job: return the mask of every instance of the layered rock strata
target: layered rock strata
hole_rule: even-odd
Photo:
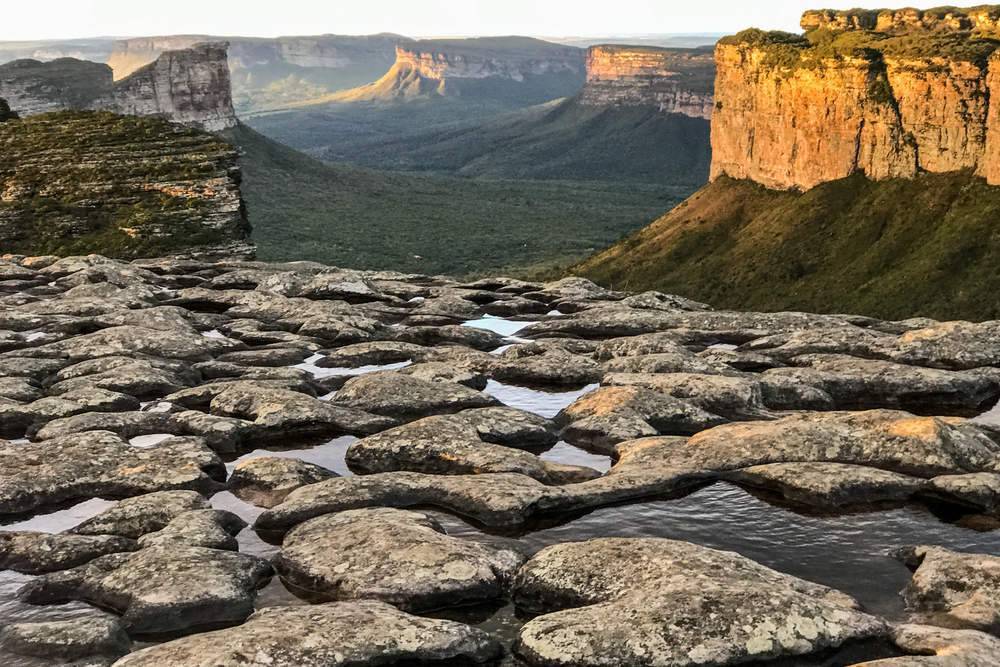
[[[247,241],[250,229],[241,195],[237,150],[211,135],[154,118],[122,117],[103,112],[60,112],[0,123],[0,247],[7,252],[100,252],[128,257],[192,252],[209,256],[248,256],[254,251]]]
[[[665,113],[675,113],[710,121],[714,105],[713,88],[715,65],[711,51],[704,49],[675,49],[606,45],[590,47],[587,57],[587,81],[580,95],[580,103],[590,107],[624,106],[654,107]]]
[[[227,42],[197,44],[185,49],[164,52],[155,61],[114,83],[111,68],[107,65],[68,58],[45,62],[33,60],[18,60],[0,66],[0,96],[6,99],[13,110],[23,116],[66,110],[100,110],[129,115],[150,115],[164,117],[174,122],[211,131],[221,131],[236,126],[227,56]]]
[[[1000,184],[1000,113],[995,90],[1000,63],[996,55],[996,7],[971,10],[875,12],[808,12],[803,19],[804,36],[749,30],[721,41],[715,51],[718,71],[713,129],[713,179],[722,176],[752,180],[774,189],[807,189],[860,172],[873,180],[914,177],[918,172],[973,170],[992,184]]]

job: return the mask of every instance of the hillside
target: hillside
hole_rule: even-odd
[[[710,50],[601,46],[587,51],[585,84],[570,98],[506,113],[483,97],[418,97],[404,104],[357,103],[336,105],[250,119],[250,125],[264,133],[327,161],[348,162],[378,169],[439,172],[462,176],[525,179],[562,179],[700,186],[707,180],[710,160],[708,118],[712,108],[712,89],[715,67]]]
[[[529,179],[564,179],[654,183],[699,186],[707,180],[710,159],[708,122],[677,114],[664,114],[651,107],[617,108],[583,106],[576,100],[565,100],[498,117],[481,125],[465,124],[447,126],[395,137],[367,136],[346,136],[320,153],[325,160],[355,162],[372,168],[448,172],[466,176]]]
[[[381,172],[321,163],[242,126],[222,134],[242,149],[243,186],[260,258],[270,260],[312,259],[343,266],[464,274],[505,267],[521,268],[570,263],[648,223],[661,211],[679,202],[691,190],[652,186],[466,179]]]
[[[115,257],[144,257],[202,248],[237,247],[245,241],[249,231],[240,196],[236,151],[210,134],[172,124],[161,119],[120,116],[104,112],[71,111],[45,114],[0,123],[0,246],[4,252],[71,255],[96,252]]]
[[[929,317],[983,319],[1000,318],[1000,274],[995,270],[1000,260],[1000,190],[965,171],[873,182],[859,175],[821,185],[804,193],[772,191],[748,181],[720,178],[653,224],[570,270],[605,285],[632,290],[657,289],[709,302],[721,308],[788,309],[824,312],[857,312],[883,318]]]

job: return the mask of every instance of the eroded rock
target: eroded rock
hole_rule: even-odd
[[[412,616],[388,604],[375,601],[333,603],[301,607],[276,607],[263,609],[252,616],[243,624],[234,628],[196,635],[151,647],[129,655],[118,662],[116,667],[184,667],[204,663],[216,665],[235,664],[245,661],[249,652],[258,662],[276,667],[327,667],[331,665],[369,666],[412,663],[426,665],[463,664],[470,665],[490,663],[502,654],[501,646],[485,632],[456,622]]]
[[[373,508],[331,514],[307,521],[288,533],[275,563],[276,569],[285,581],[307,593],[334,600],[379,599],[407,611],[419,611],[487,601],[501,597],[514,574],[526,558],[517,552],[448,536],[437,522],[422,513],[384,508]]]
[[[519,632],[514,651],[531,665],[720,665],[805,655],[853,641],[888,636],[889,628],[884,621],[859,611],[856,602],[842,593],[771,570],[736,554],[671,540],[609,538],[557,545],[542,550],[523,567],[514,582],[513,599],[520,609],[541,615],[528,622]]]

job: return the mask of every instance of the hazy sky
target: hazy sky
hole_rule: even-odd
[[[3,2],[0,40],[25,40],[109,35],[130,36],[193,33],[265,36],[330,33],[351,34],[395,32],[413,36],[529,34],[543,36],[589,36],[683,32],[732,32],[751,26],[772,29],[797,30],[798,18],[804,9],[817,6],[816,2],[785,0],[751,2],[741,0],[517,0],[247,0],[20,0]],[[837,8],[885,6],[857,0],[821,0],[820,6]],[[940,1],[925,3],[901,3],[923,7],[939,5]]]

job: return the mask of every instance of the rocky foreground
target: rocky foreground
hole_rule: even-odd
[[[0,652],[6,664],[169,665],[737,665],[998,665],[1000,643],[1000,556],[924,544],[920,533],[897,556],[914,574],[904,592],[909,623],[893,623],[864,608],[847,594],[761,565],[739,554],[672,539],[610,537],[555,544],[536,552],[485,533],[528,534],[541,522],[567,522],[597,508],[682,496],[714,484],[734,484],[800,512],[876,512],[906,503],[933,506],[995,528],[1000,512],[1000,428],[981,416],[1000,401],[1000,322],[882,321],[859,316],[729,312],[661,293],[623,294],[575,278],[543,285],[502,278],[463,283],[439,277],[339,270],[315,264],[211,263],[169,259],[126,262],[90,257],[7,257],[0,266],[0,443],[0,567],[19,574],[18,601],[57,613],[62,603],[93,605],[86,613],[18,618],[1,612]],[[497,385],[576,393],[554,418],[504,405],[494,396]],[[454,619],[457,607],[514,604],[521,624],[513,641]],[[303,450],[351,435],[345,458],[353,476],[292,457],[237,457],[261,448]],[[110,500],[60,533],[18,529],[17,523],[98,498]],[[608,473],[543,455],[556,444],[612,458]],[[259,593],[274,577],[308,604],[275,606]],[[529,323],[512,337],[464,324],[488,316]],[[245,517],[213,506],[212,497],[230,493],[257,509]],[[239,549],[250,531],[277,545],[271,559]],[[444,510],[483,531],[451,536],[437,517]]]

